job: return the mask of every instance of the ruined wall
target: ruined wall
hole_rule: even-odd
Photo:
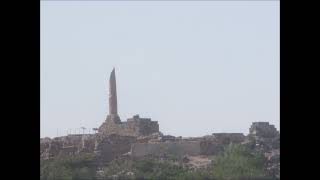
[[[249,130],[250,134],[248,134],[252,137],[256,136],[257,137],[267,138],[271,138],[275,137],[279,135],[279,133],[275,127],[274,125],[270,125],[269,122],[253,122]]]
[[[126,153],[130,152],[131,146],[135,141],[136,143],[136,137],[129,136],[109,135],[111,136],[99,135],[97,138],[97,144],[95,149],[95,153],[100,156],[99,157],[99,161],[102,162],[107,162],[112,160],[118,156],[120,156]]]
[[[156,141],[149,140],[147,143],[135,143],[132,145],[131,152],[132,155],[137,157],[149,155],[154,155],[169,154],[181,156],[184,155],[213,155],[219,153],[223,149],[224,145],[231,143],[239,143],[245,141],[245,136],[241,133],[216,133],[210,136],[194,138],[186,138],[172,137],[167,140],[162,137]]]
[[[253,122],[249,130],[250,132],[248,136],[249,139],[251,143],[250,142],[250,146],[256,148],[263,149],[263,151],[269,151],[273,149],[280,149],[280,134],[277,130],[274,125],[271,125],[267,122]]]
[[[200,143],[201,153],[203,155],[213,155],[217,154],[222,151],[224,146],[231,143],[239,143],[243,142],[246,138],[243,133],[213,133],[212,136],[207,136],[202,138]]]
[[[107,135],[111,135],[113,134],[123,136],[133,136],[135,137],[140,136],[144,136],[149,135],[153,133],[159,132],[159,125],[157,121],[151,121],[151,119],[147,118],[141,118],[138,116],[134,116],[133,118],[129,118],[127,122],[115,122],[109,119],[108,119],[103,123],[99,129],[99,133],[105,134]]]
[[[131,148],[131,155],[135,157],[138,157],[150,155],[159,155],[170,154],[178,156],[191,155],[199,155],[201,151],[200,148],[200,142],[198,141],[179,141],[175,142],[170,142],[150,143],[134,143]]]
[[[202,141],[200,141],[200,150],[201,155],[213,155],[219,153],[222,149],[222,145],[214,141],[206,140]]]
[[[248,143],[246,143],[249,147],[250,148],[263,152],[265,156],[267,159],[267,169],[271,176],[275,178],[280,179],[280,132],[276,129],[274,125],[271,125],[267,122],[253,122],[249,130],[250,132],[248,136]]]
[[[61,155],[72,155],[86,152],[89,153],[93,153],[95,149],[95,146],[96,136],[91,134],[77,134],[75,135],[71,135],[59,137],[52,139],[48,138],[42,139],[40,139],[40,158],[43,159],[48,159]]]
[[[53,140],[49,139],[51,140],[41,141],[40,139],[40,159],[48,159],[57,156],[60,152],[63,146],[63,142],[59,140]]]

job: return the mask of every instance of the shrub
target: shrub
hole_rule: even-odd
[[[51,160],[46,160],[40,161],[40,179],[43,180],[57,180],[86,179],[94,179],[95,172],[94,170],[89,168],[89,166],[95,156],[91,155],[83,154],[85,155],[67,156],[61,156]]]
[[[252,152],[244,146],[240,144],[229,144],[221,154],[217,155],[213,168],[213,172],[214,176],[218,179],[258,179],[267,178],[264,169],[265,160],[262,154],[256,152]]]

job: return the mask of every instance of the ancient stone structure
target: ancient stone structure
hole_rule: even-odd
[[[117,112],[117,98],[116,83],[115,70],[113,67],[113,69],[110,76],[109,85],[109,114],[111,115],[115,115],[119,114]]]
[[[218,154],[222,150],[224,146],[230,143],[241,143],[246,145],[251,148],[261,150],[268,160],[268,169],[275,178],[280,178],[280,134],[275,127],[267,122],[253,122],[250,128],[248,137],[241,133],[214,133],[208,136],[187,138],[164,135],[159,131],[159,126],[157,121],[153,121],[149,118],[140,118],[138,114],[130,118],[125,122],[122,122],[118,114],[115,70],[113,69],[110,76],[109,85],[109,112],[104,123],[98,128],[98,133],[92,134],[76,134],[53,138],[40,138],[40,159],[49,159],[61,155],[72,155],[84,153],[94,153],[97,158],[94,162],[100,165],[109,162],[116,158],[129,156],[133,157],[154,156],[162,156],[171,155],[194,158],[190,156],[209,156]]]
[[[215,133],[210,136],[199,137],[195,138],[184,138],[171,136],[167,136],[153,137],[157,139],[149,139],[148,141],[140,142],[133,143],[131,147],[131,155],[137,157],[145,156],[150,155],[163,155],[163,154],[179,156],[190,155],[214,155],[218,153],[222,150],[224,145],[231,143],[240,143],[245,140],[245,136],[241,133]]]
[[[256,148],[264,149],[264,151],[266,151],[277,148],[280,148],[280,134],[277,130],[274,125],[271,125],[267,122],[253,122],[249,130],[250,134],[249,132],[248,139],[249,137],[251,144],[252,142],[252,146],[256,146]]]
[[[109,85],[109,114],[106,119],[106,120],[99,128],[98,132],[102,134],[108,135],[112,135],[112,134],[116,135],[125,136],[135,136],[133,137],[141,136],[145,136],[150,135],[150,134],[159,132],[159,126],[157,121],[153,121],[152,122],[150,118],[140,118],[139,115],[136,115],[131,118],[128,119],[127,122],[121,122],[120,118],[117,111],[117,101],[116,82],[115,69],[113,69],[110,76]]]
[[[49,159],[55,157],[59,155],[73,155],[81,153],[93,153],[95,149],[96,141],[96,135],[88,134],[75,134],[73,135],[64,136],[60,137],[57,137],[53,139],[47,138],[40,139],[40,158],[43,159]]]
[[[201,155],[213,155],[217,154],[223,150],[224,146],[230,143],[241,143],[245,141],[246,137],[241,133],[214,133],[210,136],[206,136],[202,138],[204,139],[199,140],[201,141],[200,145],[201,151]]]
[[[280,134],[279,133],[275,127],[274,125],[270,125],[269,122],[253,122],[249,130],[250,134],[250,136],[254,136],[266,138],[271,138],[275,137]]]
[[[126,153],[130,151],[132,143],[136,142],[136,137],[131,136],[127,136],[111,135],[97,134],[95,150],[93,151],[98,155],[98,159],[99,163],[103,164],[103,162],[107,162],[112,160],[117,157],[121,156]]]
[[[270,175],[276,179],[280,179],[280,132],[276,129],[274,125],[271,125],[267,122],[253,122],[249,130],[250,133],[249,133],[246,144],[251,148],[259,151],[264,153],[265,156],[267,160],[267,170],[270,174]]]
[[[199,155],[201,151],[200,148],[200,142],[198,141],[180,141],[174,142],[165,142],[145,143],[134,143],[131,148],[131,152],[132,156],[136,157],[140,157],[149,155],[158,156],[169,155],[169,154],[177,156],[192,155]]]

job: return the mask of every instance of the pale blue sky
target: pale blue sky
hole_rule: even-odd
[[[136,114],[159,122],[160,130],[165,134],[188,136],[200,136],[218,132],[238,132],[247,133],[252,121],[269,121],[279,129],[279,1],[235,2],[125,2],[51,2],[41,2],[41,137],[47,136],[51,137],[56,136],[59,128],[59,135],[66,134],[66,130],[84,126],[88,128],[98,127],[104,121],[108,111],[108,78],[112,68],[116,68],[118,99],[118,109],[122,122]]]

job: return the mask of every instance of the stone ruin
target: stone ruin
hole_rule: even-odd
[[[73,134],[75,135],[71,135],[53,138],[54,139],[46,138],[40,139],[40,158],[43,159],[49,159],[55,157],[59,155],[73,155],[81,153],[89,153],[94,152],[96,143],[96,135],[88,134]]]
[[[100,127],[98,131],[102,134],[108,135],[112,135],[112,134],[116,135],[125,136],[133,136],[135,137],[140,136],[144,136],[159,132],[159,126],[157,121],[153,121],[152,122],[150,118],[140,118],[139,115],[136,115],[131,118],[128,119],[127,122],[121,122],[120,118],[117,111],[117,101],[116,82],[115,71],[114,68],[110,75],[109,86],[109,114],[106,119],[106,120]]]
[[[274,125],[270,125],[269,122],[253,122],[252,125],[249,130],[251,136],[254,137],[271,138],[273,138],[279,135],[279,133],[275,127]]]
[[[82,153],[95,153],[101,155],[103,160],[108,161],[121,154],[128,152],[131,148],[131,144],[137,141],[137,137],[146,136],[156,133],[159,133],[159,126],[157,121],[153,121],[149,118],[140,118],[138,114],[130,118],[126,122],[122,122],[118,114],[115,69],[113,69],[110,76],[109,83],[109,114],[104,122],[98,129],[98,133],[94,134],[76,134],[59,137],[53,139],[47,138],[40,139],[40,159],[49,159],[59,155],[72,155]]]
[[[140,118],[138,114],[132,117],[134,118],[128,118],[126,122],[116,121],[112,120],[115,118],[113,116],[109,115],[106,120],[100,127],[99,129],[99,133],[110,135],[131,136],[137,137],[150,135],[150,134],[159,132],[159,126],[157,121],[153,121],[152,122],[150,118]]]
[[[276,147],[277,149],[280,148],[280,132],[278,131],[277,130],[274,125],[271,125],[267,122],[253,122],[251,128],[250,126],[249,132],[250,132],[248,136],[249,139],[252,144],[252,146],[256,146],[256,148],[259,148],[264,150],[265,151],[270,151],[268,150],[273,149]]]
[[[40,159],[48,159],[60,155],[72,155],[82,153],[95,153],[100,156],[100,160],[107,162],[115,158],[124,154],[129,154],[133,157],[141,157],[150,155],[155,156],[161,156],[170,154],[181,157],[187,155],[214,155],[220,152],[224,146],[230,143],[239,143],[246,144],[252,148],[259,148],[263,147],[265,152],[272,154],[279,150],[280,139],[278,138],[279,131],[273,131],[273,135],[270,135],[267,139],[260,136],[262,134],[251,131],[247,136],[241,133],[215,133],[207,136],[186,138],[164,135],[160,131],[152,134],[137,136],[128,136],[121,134],[108,134],[104,133],[71,135],[59,137],[53,139],[47,138],[40,139]],[[250,130],[256,127],[256,123],[253,123]],[[275,152],[271,151],[275,149],[277,150]]]
[[[140,118],[138,114],[130,118],[125,122],[121,121],[117,111],[117,99],[115,73],[114,68],[110,76],[109,97],[109,114],[106,119],[99,128],[97,134],[77,134],[53,138],[40,138],[40,159],[49,159],[61,155],[73,155],[83,153],[94,153],[98,156],[97,163],[103,163],[108,162],[118,157],[125,156],[140,157],[152,155],[153,156],[165,156],[170,154],[182,157],[186,156],[209,155],[214,155],[222,151],[224,145],[231,143],[240,143],[245,144],[252,148],[257,148],[262,150],[270,161],[270,169],[276,172],[280,172],[280,134],[275,127],[267,122],[253,122],[249,130],[249,135],[246,136],[241,133],[214,133],[208,136],[187,138],[164,135],[159,131],[159,125],[157,121],[152,121],[148,118]]]

